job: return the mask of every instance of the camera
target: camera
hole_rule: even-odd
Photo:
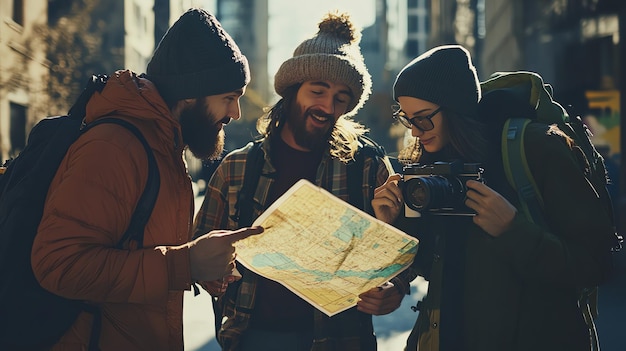
[[[464,204],[466,197],[467,188],[465,182],[470,179],[484,183],[483,170],[480,163],[465,163],[458,160],[450,162],[436,162],[432,164],[411,164],[404,166],[402,174],[403,180],[402,190],[405,203],[405,217],[420,217],[424,214],[443,215],[471,216],[476,214]]]

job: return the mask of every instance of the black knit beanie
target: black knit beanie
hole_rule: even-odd
[[[203,9],[190,9],[181,16],[169,29],[159,43],[147,67],[146,75],[156,86],[160,94],[168,104],[183,99],[217,95],[240,89],[249,83],[250,77],[247,59],[240,51],[237,45],[215,17]]]
[[[473,116],[476,112],[477,104],[480,99],[481,92],[477,74],[469,53],[466,49],[458,45],[446,45],[433,48],[416,58],[405,66],[398,75],[393,87],[394,98],[397,102],[399,96],[406,96],[413,97],[428,101],[460,114]]]

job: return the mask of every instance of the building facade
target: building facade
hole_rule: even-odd
[[[8,0],[0,3],[0,107],[0,155],[3,160],[17,155],[25,146],[27,136],[33,126],[44,117],[65,113],[82,90],[87,79],[93,74],[109,74],[118,69],[128,68],[143,73],[154,48],[154,1],[136,0],[93,1],[76,0],[70,1],[48,0]]]
[[[47,0],[9,0],[0,2],[0,156],[2,161],[15,156],[23,149],[26,143],[27,133],[34,124],[46,111],[47,101],[45,90],[46,82],[48,78],[49,63],[46,58],[46,43],[42,34],[42,26],[46,26],[47,16]]]

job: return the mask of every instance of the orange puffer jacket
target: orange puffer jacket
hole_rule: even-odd
[[[119,71],[111,76],[102,92],[94,94],[87,106],[87,122],[106,116],[121,118],[137,126],[152,147],[160,173],[160,186],[158,198],[144,235],[144,246],[138,250],[132,242],[126,250],[114,248],[126,229],[146,182],[148,165],[146,154],[140,141],[129,131],[119,125],[103,124],[88,131],[72,145],[50,186],[42,219],[32,251],[32,263],[35,275],[43,287],[58,295],[91,302],[102,310],[100,350],[183,350],[182,319],[183,293],[191,284],[188,248],[174,249],[169,247],[189,242],[193,211],[193,196],[190,181],[183,158],[183,146],[179,122],[175,120],[153,84],[129,71]],[[82,313],[53,350],[87,350],[93,315]]]

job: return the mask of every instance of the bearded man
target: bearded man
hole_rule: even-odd
[[[388,174],[392,171],[385,157],[364,157],[363,171],[357,174],[348,171],[348,166],[363,147],[363,137],[367,129],[352,118],[368,99],[371,89],[371,80],[359,48],[360,33],[355,29],[348,15],[331,13],[321,20],[317,34],[301,43],[294,51],[294,55],[282,64],[275,76],[274,87],[281,98],[259,122],[258,129],[263,136],[260,147],[265,157],[254,195],[254,219],[300,179],[306,179],[346,201],[354,201],[349,191],[350,183],[362,186],[362,195],[355,205],[366,211],[370,211],[374,188],[384,183]],[[215,305],[218,340],[224,351],[307,350],[376,350],[377,344],[372,325],[372,315],[387,314],[398,308],[404,294],[408,293],[408,282],[393,282],[396,288],[386,289],[373,289],[360,295],[358,305],[332,317],[328,317],[282,285],[239,267],[242,277],[235,285],[235,275],[229,275],[220,280],[203,283],[203,287],[218,301]],[[235,202],[246,172],[248,152],[257,145],[250,144],[227,155],[218,167],[208,185],[204,202],[195,220],[195,236],[213,228],[236,229],[245,224],[238,223]]]
[[[121,248],[115,247],[125,232],[145,185],[148,174],[148,160],[142,144],[130,131],[116,124],[101,124],[84,133],[70,148],[50,186],[41,223],[33,246],[32,264],[35,275],[43,288],[66,298],[84,301],[98,310],[98,314],[82,312],[72,326],[51,349],[56,350],[87,350],[88,346],[102,350],[183,350],[183,292],[190,289],[192,282],[218,279],[234,268],[234,241],[262,232],[262,228],[244,228],[238,231],[221,230],[202,234],[192,241],[191,226],[194,210],[193,192],[183,156],[186,146],[196,157],[211,158],[223,151],[223,125],[241,116],[239,102],[250,79],[247,60],[214,16],[201,9],[191,9],[182,15],[163,37],[149,62],[146,74],[138,75],[128,70],[113,72],[102,90],[92,96],[86,107],[86,125],[103,117],[114,117],[131,123],[139,129],[152,149],[160,175],[160,186],[157,200],[144,232],[143,247],[131,242]]]

